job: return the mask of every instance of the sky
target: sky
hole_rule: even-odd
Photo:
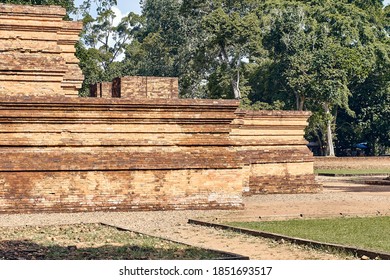
[[[141,9],[140,7],[139,0],[118,0],[117,3],[118,3],[118,7],[121,11],[121,12],[126,14],[127,13],[131,11],[135,12],[139,14],[141,13]]]
[[[119,23],[121,18],[122,18],[127,14],[130,12],[134,12],[138,14],[141,14],[141,8],[139,2],[141,1],[137,0],[117,0],[117,7],[114,7],[113,10],[115,12],[116,16],[116,21],[114,21],[114,24]],[[77,7],[81,4],[82,4],[83,0],[75,0],[74,2]],[[76,16],[75,17],[76,21],[81,19]]]

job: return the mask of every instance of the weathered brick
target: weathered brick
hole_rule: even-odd
[[[82,22],[71,22],[62,20],[66,13],[65,9],[53,6],[24,6],[0,4],[0,95],[21,95],[54,96],[62,95],[71,96],[77,96],[83,80],[83,76],[78,64],[78,60],[75,56],[75,46],[82,28]]]
[[[112,83],[101,83],[94,86],[91,96],[102,98],[76,98],[67,96],[76,94],[82,79],[74,54],[74,45],[81,27],[79,23],[61,21],[66,10],[56,7],[31,7],[0,4],[0,98],[0,213],[97,211],[199,209],[242,209],[242,195],[277,193],[317,192],[322,188],[315,182],[313,172],[313,158],[307,147],[303,135],[310,114],[303,112],[267,111],[254,112],[237,110],[239,102],[235,100],[190,100],[178,99],[177,78],[142,77],[125,77],[116,79]]]
[[[90,86],[90,97],[107,98],[112,98],[112,83],[108,82],[100,82],[102,83],[97,83]]]
[[[178,98],[178,78],[155,77],[137,76],[126,76],[124,77],[119,77],[113,80],[112,85],[110,88],[103,89],[103,95],[108,95],[107,91],[111,89],[112,93],[112,97],[119,98]]]
[[[244,163],[249,167],[243,171],[247,174],[247,178],[244,184],[244,195],[278,193],[307,193],[318,192],[322,190],[322,186],[315,182],[313,163],[313,155],[307,147],[307,141],[303,138],[307,120],[310,115],[308,112],[286,111],[248,111],[238,110],[236,113],[238,117],[233,122],[233,128],[231,134],[231,138],[235,143]]]
[[[241,170],[242,161],[229,138],[230,124],[234,119],[238,101],[159,99],[105,99],[20,96],[16,97],[0,97],[0,180],[0,191],[3,202],[0,212],[40,212],[114,210],[219,209],[242,208],[243,174]]]
[[[5,193],[0,198],[0,213],[39,212],[52,212],[103,211],[179,210],[188,209],[239,209],[243,207],[239,182],[242,177],[241,170],[237,169],[219,170],[208,169],[204,170],[166,170],[144,171],[140,170],[128,171],[92,171],[86,172],[78,171],[56,172],[0,172],[0,186],[5,189]],[[205,178],[209,178],[209,184],[205,183]],[[224,189],[219,189],[222,184]],[[11,188],[7,189],[8,184]]]

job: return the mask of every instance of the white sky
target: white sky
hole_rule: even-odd
[[[139,14],[141,13],[141,10],[139,2],[141,2],[138,0],[117,0],[119,10],[121,11],[121,14],[125,15],[131,11],[135,12]],[[82,0],[75,0],[75,5],[78,6],[84,1]]]
[[[139,2],[141,2],[138,0],[119,0],[117,1],[118,5],[118,8],[121,10],[122,14],[126,14],[131,11],[135,12],[139,14],[141,13],[141,10]],[[80,1],[78,0],[75,2]]]

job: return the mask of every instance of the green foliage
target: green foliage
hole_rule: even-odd
[[[85,0],[82,5],[78,8],[78,13],[82,15],[84,26],[82,40],[77,46],[77,55],[80,60],[80,66],[86,78],[83,85],[80,95],[87,95],[89,90],[89,85],[101,81],[110,81],[116,77],[123,76],[125,71],[123,63],[119,59],[133,38],[140,28],[143,19],[138,15],[134,13],[130,13],[124,17],[117,23],[116,15],[111,8],[117,4],[117,0],[107,0],[103,1],[91,0]],[[96,13],[96,16],[91,16]]]
[[[137,35],[138,41],[134,41],[132,45],[130,45],[126,54],[127,63],[133,64],[133,71],[140,75],[159,76],[179,76],[179,50],[183,42],[181,31],[181,25],[179,17],[179,2],[174,0],[160,1],[142,1],[143,15],[144,18],[143,27]],[[132,46],[140,55],[134,57]]]
[[[360,142],[367,142],[369,147],[368,153],[374,155],[383,154],[390,145],[390,35],[390,6],[383,8],[383,1],[377,0],[152,0],[142,0],[142,15],[130,13],[117,24],[112,8],[117,0],[85,0],[77,12],[83,16],[85,26],[82,40],[77,46],[77,52],[83,72],[86,77],[82,93],[86,94],[90,83],[112,80],[116,76],[131,75],[178,76],[181,95],[187,98],[241,98],[241,108],[258,110],[268,109],[309,110],[313,112],[306,134],[308,140],[318,142],[323,149],[322,154],[332,154],[333,141],[336,141],[336,152],[341,155],[344,150]],[[19,1],[15,0],[4,3],[41,4],[59,4],[66,7],[69,12],[73,10],[73,1],[57,0],[41,0]]]
[[[389,68],[380,67],[373,71],[367,79],[361,84],[353,85],[352,90],[354,94],[350,102],[350,108],[356,112],[356,118],[344,116],[338,117],[338,122],[339,146],[344,149],[352,146],[357,143],[363,142],[367,142],[368,146],[368,155],[372,155],[385,154],[386,148],[390,146],[390,96],[389,73]]]
[[[311,120],[307,135],[314,140],[328,145],[328,153],[332,154],[331,147],[338,122],[337,116],[341,116],[354,119],[355,113],[349,106],[356,98],[356,92],[377,71],[379,61],[385,65],[389,65],[389,37],[386,31],[384,15],[380,1],[363,2],[359,1],[341,1],[313,1],[264,1],[261,8],[264,28],[266,30],[263,41],[263,45],[270,55],[269,71],[268,75],[275,78],[265,80],[264,86],[284,94],[288,93],[287,98],[295,100],[295,108],[299,110],[307,109],[315,113]],[[388,134],[389,128],[385,125],[380,128],[382,133]],[[370,95],[378,97],[379,92],[371,91]],[[385,107],[386,98],[382,98],[379,102]],[[385,88],[388,78],[380,88]],[[268,92],[263,89],[262,94]],[[366,127],[367,132],[372,131]],[[387,111],[382,111],[381,116]]]
[[[214,7],[202,19],[202,26],[207,34],[206,49],[214,59],[209,62],[212,71],[218,71],[223,69],[223,73],[229,77],[230,86],[225,88],[225,92],[232,91],[235,98],[239,98],[243,97],[240,86],[242,71],[242,66],[244,63],[244,59],[250,57],[251,53],[256,51],[259,48],[257,43],[261,37],[261,32],[258,17],[254,11],[255,6],[255,1],[213,1]]]

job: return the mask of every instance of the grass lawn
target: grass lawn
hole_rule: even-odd
[[[11,228],[4,227],[0,228],[0,260],[3,259],[13,260],[18,259],[25,259],[32,260],[36,259],[49,260],[109,260],[113,259],[122,260],[131,260],[135,259],[144,260],[169,260],[173,259],[184,260],[213,259],[225,257],[222,253],[215,252],[179,244],[127,231],[121,231],[111,227],[98,224],[81,224],[77,225],[37,227],[25,226],[27,227]]]
[[[390,170],[388,169],[315,169],[315,173],[318,174],[326,174],[345,175],[371,175],[382,174],[387,175],[385,174],[390,174]]]
[[[227,223],[232,226],[269,232],[316,241],[345,245],[366,249],[386,252],[390,253],[390,217],[369,217],[367,218],[346,218],[302,220],[276,221],[264,222],[241,222]]]

